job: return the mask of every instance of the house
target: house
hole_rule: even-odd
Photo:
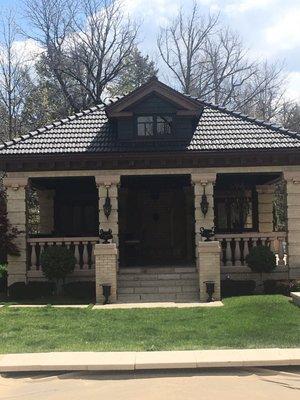
[[[0,168],[8,172],[4,181],[8,197],[8,213],[11,223],[22,231],[17,240],[21,253],[20,257],[8,256],[9,283],[43,279],[39,258],[44,247],[55,244],[69,246],[74,252],[77,262],[76,268],[70,280],[96,280],[97,287],[105,279],[95,267],[94,245],[99,242],[99,227],[105,231],[111,229],[113,239],[102,255],[96,252],[96,259],[113,272],[112,283],[116,301],[172,300],[183,301],[200,299],[198,275],[202,272],[200,227],[215,228],[215,238],[221,245],[220,254],[214,255],[221,279],[228,276],[239,279],[249,279],[250,271],[244,260],[251,247],[261,244],[269,245],[277,254],[277,268],[268,277],[272,279],[300,278],[300,135],[284,129],[182,94],[152,77],[146,84],[105,106],[99,105],[56,122],[0,146]],[[287,231],[275,232],[273,228],[273,204],[275,185],[282,180],[286,182],[287,212]],[[29,235],[27,229],[26,193],[29,186],[38,192],[40,212],[39,235]],[[200,286],[200,298],[204,300],[205,294]]]

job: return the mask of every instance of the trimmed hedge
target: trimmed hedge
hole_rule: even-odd
[[[221,281],[221,296],[224,297],[240,296],[247,295],[252,295],[255,289],[256,284],[255,281],[251,280],[238,280],[226,279]]]
[[[268,246],[261,246],[261,245],[252,248],[249,253],[246,257],[246,262],[249,267],[254,272],[260,273],[265,272],[267,273],[273,271],[276,267],[276,257],[274,253],[272,252]]]
[[[72,282],[69,282],[62,285],[63,295],[78,299],[94,299],[96,295],[95,291],[95,282],[93,281],[76,281]]]
[[[29,300],[46,297],[52,296],[55,291],[55,283],[51,282],[39,281],[31,281],[26,284],[23,282],[16,282],[9,286],[8,291],[10,299],[15,300],[24,300],[28,299]]]
[[[264,288],[264,293],[267,294],[281,294],[286,296],[290,296],[290,292],[296,291],[300,291],[300,281],[292,280],[267,280],[263,282]]]

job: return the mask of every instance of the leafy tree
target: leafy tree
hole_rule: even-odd
[[[16,227],[11,226],[7,215],[6,204],[6,196],[4,190],[0,189],[0,258],[4,258],[8,255],[12,255],[17,256],[20,254],[19,250],[17,246],[14,242],[14,240],[20,232]]]
[[[117,82],[109,87],[109,91],[112,96],[120,94],[125,94],[130,92],[148,81],[152,76],[156,76],[158,72],[154,61],[150,60],[149,55],[143,55],[135,45],[132,52],[126,59],[124,63],[125,67],[121,71],[117,78]]]

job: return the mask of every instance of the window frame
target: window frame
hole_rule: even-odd
[[[157,113],[153,114],[147,113],[140,113],[135,115],[134,122],[135,126],[134,130],[135,136],[138,140],[153,140],[155,137],[155,140],[160,139],[166,139],[170,138],[174,136],[174,125],[175,119],[174,117],[175,115],[171,113]],[[138,124],[139,126],[138,119],[140,117],[152,117],[153,119],[153,135],[147,135],[141,136],[143,135],[138,135]],[[172,119],[171,124],[171,132],[168,134],[158,134],[157,125],[157,121],[158,117],[169,117]]]

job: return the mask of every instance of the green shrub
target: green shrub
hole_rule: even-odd
[[[246,257],[246,262],[253,272],[261,273],[266,272],[270,272],[275,269],[276,265],[276,259],[275,255],[270,249],[268,246],[256,246],[251,249],[249,253]]]
[[[64,278],[73,271],[75,267],[76,260],[71,250],[63,246],[52,246],[46,248],[41,255],[41,262],[42,270],[46,278],[50,280],[55,280],[57,281],[66,279]]]
[[[7,287],[7,266],[4,264],[0,264],[0,292],[5,292]]]
[[[254,291],[256,285],[255,281],[251,280],[238,280],[226,279],[221,281],[221,296],[224,297],[240,296],[245,295],[252,295]]]
[[[64,283],[63,288],[63,295],[78,299],[84,299],[91,300],[95,299],[95,282],[93,281],[76,281],[72,282]]]
[[[267,294],[281,294],[286,296],[290,296],[290,292],[297,291],[295,292],[300,291],[300,281],[294,280],[267,280],[263,282],[264,288],[264,293]]]

